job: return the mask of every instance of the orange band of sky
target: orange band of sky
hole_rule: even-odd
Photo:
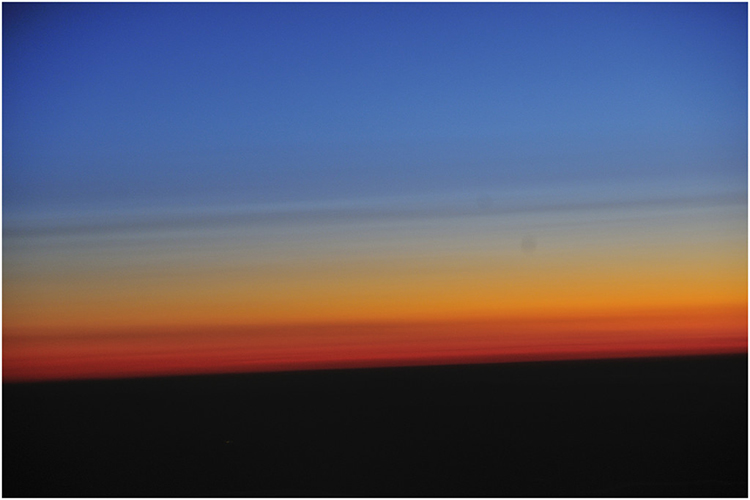
[[[549,318],[507,318],[494,321],[331,324],[275,326],[152,329],[70,332],[51,335],[42,331],[6,331],[3,340],[3,376],[5,381],[125,377],[186,374],[442,364],[710,354],[747,352],[747,308],[737,307],[643,313],[617,316]]]

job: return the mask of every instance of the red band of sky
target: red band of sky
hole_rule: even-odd
[[[747,353],[747,313],[740,308],[719,310],[596,318],[521,319],[473,322],[349,324],[157,329],[132,331],[92,331],[76,334],[56,334],[51,338],[43,333],[6,332],[3,342],[3,377],[6,382],[61,379],[108,378],[215,373],[476,363]]]

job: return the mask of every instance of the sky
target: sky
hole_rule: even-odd
[[[747,5],[742,3],[471,4],[7,3],[3,5],[3,368],[4,380],[106,377],[263,370],[656,355],[747,351]]]

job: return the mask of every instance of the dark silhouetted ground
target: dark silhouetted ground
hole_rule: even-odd
[[[747,355],[738,356],[398,368],[3,385],[3,497],[92,496],[286,496],[430,496],[597,496],[747,497],[748,445]]]

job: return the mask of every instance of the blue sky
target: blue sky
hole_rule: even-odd
[[[39,4],[7,3],[3,5],[3,190],[5,213],[82,204],[94,207],[107,201],[136,205],[157,200],[188,204],[230,199],[253,203],[360,198],[364,196],[413,195],[459,190],[480,192],[511,185],[546,185],[593,180],[607,183],[706,182],[746,191],[747,181],[747,4],[388,4]]]

